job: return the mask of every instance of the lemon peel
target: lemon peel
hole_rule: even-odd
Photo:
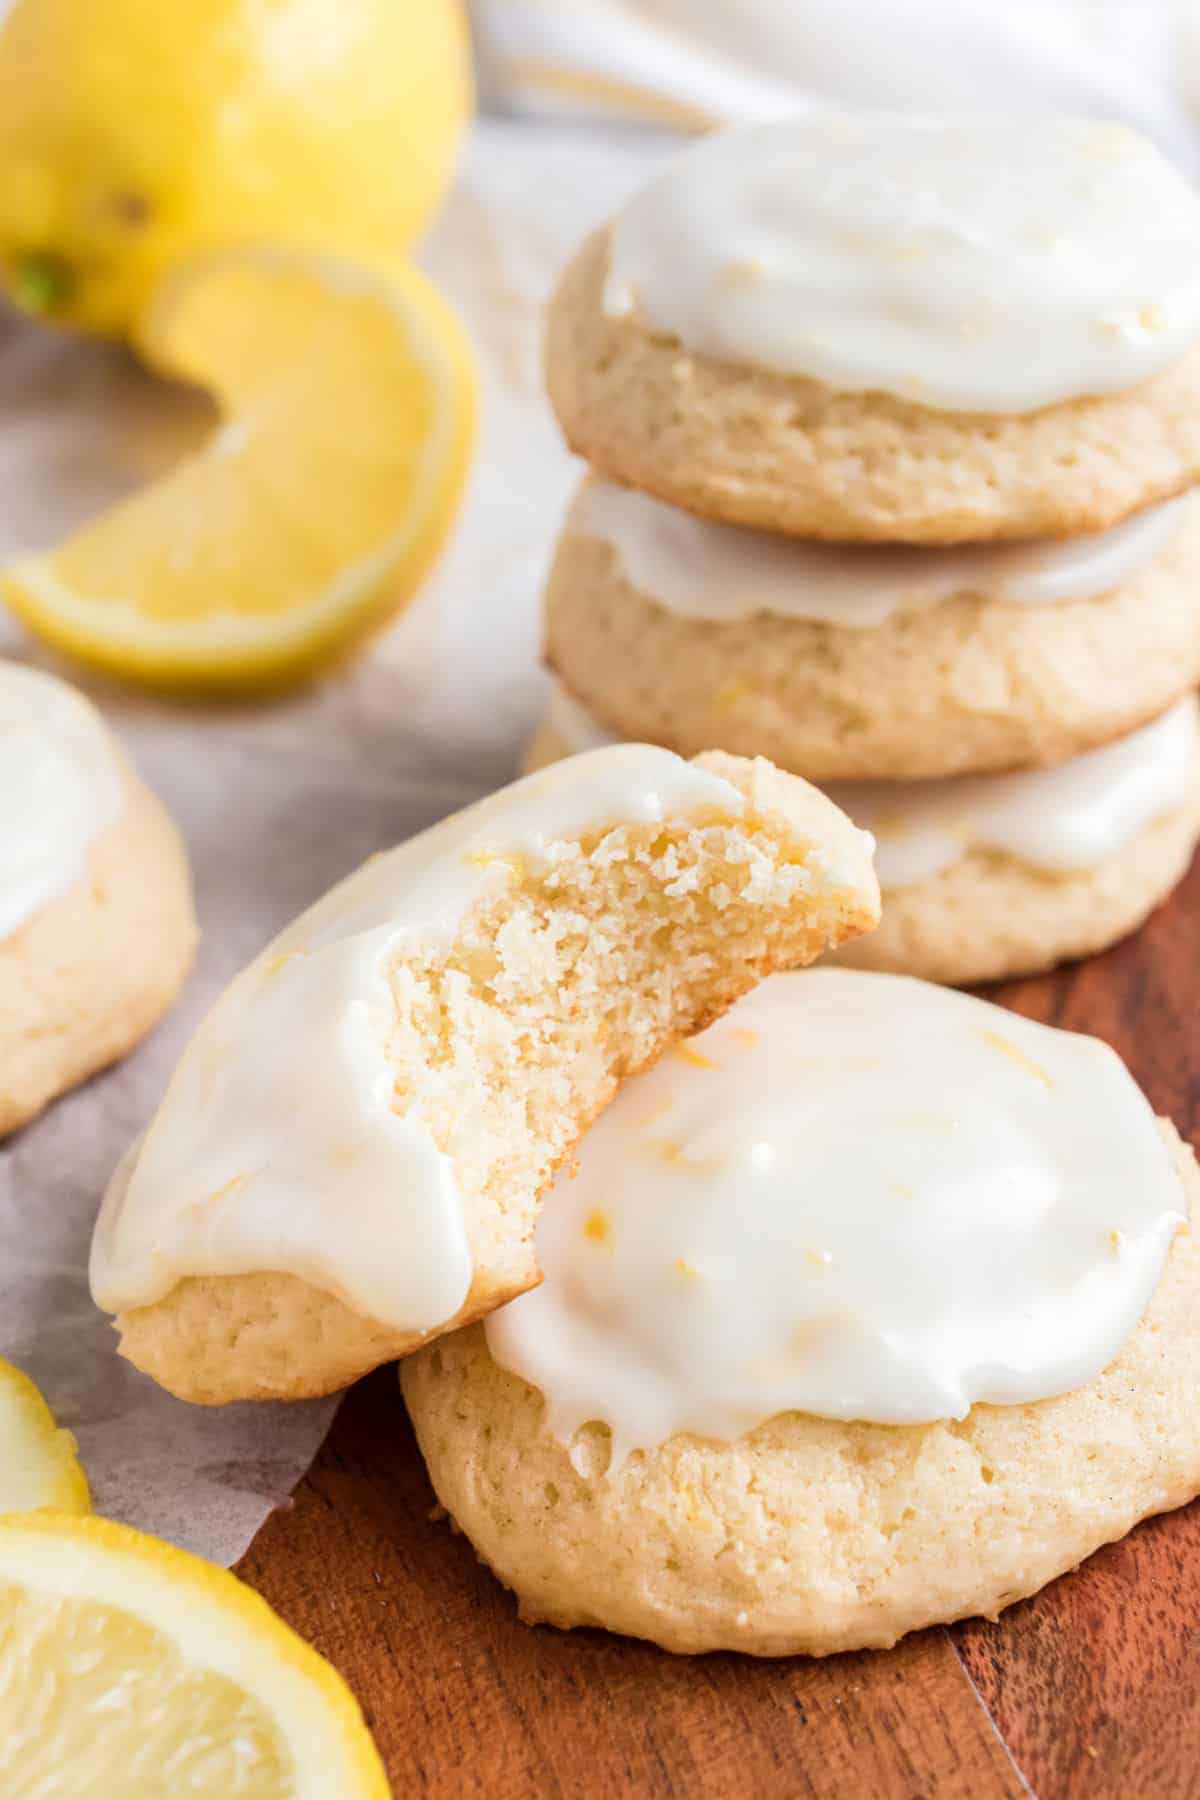
[[[389,1800],[388,1780],[357,1703],[340,1675],[235,1576],[183,1551],[111,1521],[38,1513],[0,1517],[0,1791],[7,1793],[120,1794],[123,1800],[154,1800],[166,1792],[247,1800]]]
[[[354,266],[303,253],[260,248],[204,260],[169,279],[142,325],[141,344],[152,364],[211,391],[223,423],[197,453],[50,552],[23,557],[0,572],[0,594],[31,630],[67,654],[129,680],[168,689],[243,692],[282,686],[317,673],[384,623],[413,595],[451,525],[466,476],[474,430],[475,380],[469,344],[455,316],[428,281],[413,269],[389,265]]]
[[[0,1513],[49,1509],[73,1515],[87,1514],[90,1508],[88,1484],[77,1457],[75,1440],[70,1432],[59,1427],[38,1388],[22,1370],[0,1359]]]
[[[214,249],[264,240],[353,258],[406,249],[423,229],[444,191],[473,101],[469,39],[461,0],[396,5],[395,0],[294,0],[285,6],[256,0],[171,0],[169,29],[159,0],[18,0],[0,13],[0,282],[18,304],[61,325],[128,337],[165,272]]]

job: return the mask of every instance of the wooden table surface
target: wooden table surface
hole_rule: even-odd
[[[978,1622],[916,1634],[892,1651],[765,1663],[724,1654],[684,1660],[601,1633],[529,1629],[465,1542],[432,1516],[433,1500],[391,1369],[380,1370],[346,1397],[330,1437],[289,1508],[272,1515],[240,1566],[240,1573],[346,1675],[366,1711],[398,1796],[571,1796],[804,1797],[1003,1800],[1033,1792],[1043,1800],[1200,1796],[1200,1504],[1150,1522],[992,1624]],[[1159,1111],[1200,1142],[1200,866],[1138,937],[1104,956],[1041,980],[1008,985],[995,996],[1026,1015],[1101,1035],[1121,1053]]]

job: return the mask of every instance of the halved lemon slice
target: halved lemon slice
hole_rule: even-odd
[[[414,592],[448,530],[464,484],[474,425],[474,379],[469,346],[456,318],[425,278],[409,268],[360,268],[301,253],[261,250],[235,252],[171,277],[144,322],[140,340],[150,361],[165,372],[211,390],[224,422],[198,454],[91,524],[52,553],[25,557],[0,574],[0,593],[33,630],[69,654],[128,678],[159,686],[241,690],[277,685],[311,674],[390,617]]]
[[[59,1428],[36,1386],[21,1370],[0,1359],[0,1512],[29,1512],[46,1507],[70,1514],[86,1514],[90,1509],[88,1485],[77,1458],[75,1441],[69,1431]]]
[[[0,1519],[0,1794],[152,1800],[184,1794],[203,1800],[385,1800],[391,1790],[358,1706],[342,1678],[233,1575],[158,1541],[108,1521],[35,1514]]]

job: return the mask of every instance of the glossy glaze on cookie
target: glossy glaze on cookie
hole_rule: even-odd
[[[855,112],[817,105],[796,116],[715,134],[678,158],[624,207],[614,224],[604,306],[611,317],[633,315],[690,349],[722,361],[810,377],[844,392],[882,392],[947,412],[1024,413],[1079,397],[1124,391],[1154,376],[1180,357],[1200,336],[1200,197],[1151,142],[1123,125],[1072,118],[1023,119]]]
[[[723,623],[749,620],[760,614],[869,630],[904,612],[920,611],[963,595],[1029,608],[1100,596],[1135,578],[1177,537],[1196,502],[1190,495],[1150,507],[1106,532],[1017,544],[955,546],[950,548],[830,546],[706,520],[622,485],[594,476],[581,486],[563,531],[597,539],[614,549],[623,578],[633,589],[677,615]]]
[[[1148,1104],[1115,1054],[1099,1041],[1035,1024],[977,999],[898,977],[820,970],[771,978],[720,1021],[626,1086],[581,1144],[577,1166],[555,1184],[537,1229],[545,1283],[488,1320],[492,1357],[545,1394],[553,1430],[564,1439],[592,1419],[612,1428],[615,1463],[683,1432],[730,1440],[785,1411],[894,1425],[965,1416],[976,1403],[1020,1404],[1078,1388],[1103,1371],[1142,1317],[1185,1209],[1184,1191]]]
[[[905,889],[935,876],[977,850],[1001,852],[1036,869],[1059,874],[1086,872],[1119,855],[1142,831],[1184,806],[1200,777],[1200,719],[1195,698],[1189,695],[1154,721],[1117,740],[1048,768],[924,781],[835,781],[822,783],[823,790],[856,823],[874,835],[876,868],[883,892]],[[617,741],[558,681],[552,687],[546,722],[558,755],[569,755]]]
[[[18,664],[0,661],[0,816],[3,820],[3,850],[0,856],[0,940],[10,935],[50,901],[64,894],[85,872],[89,849],[121,815],[125,799],[125,781],[112,737],[95,709],[76,691],[46,673]]]

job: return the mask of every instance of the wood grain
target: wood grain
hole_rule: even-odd
[[[1042,1800],[1200,1796],[1200,1506],[1198,1502],[1184,1511],[1152,1520],[992,1626],[979,1621],[955,1629],[958,1651],[1019,1765]],[[1122,1054],[1158,1112],[1169,1115],[1194,1145],[1200,1146],[1200,869],[1197,862],[1184,884],[1138,935],[1107,954],[1042,981],[1011,985],[998,996],[1024,1013],[1101,1036]]]
[[[240,1572],[345,1673],[365,1707],[398,1793],[511,1800],[527,1796],[809,1797],[819,1800],[1013,1800],[1032,1788],[1042,1800],[1187,1800],[1200,1795],[1200,1505],[1148,1524],[1000,1620],[915,1636],[890,1653],[765,1664],[723,1655],[682,1661],[599,1633],[562,1634],[520,1626],[511,1601],[443,1522],[429,1518],[432,1499],[390,1369],[350,1393],[327,1444],[289,1509],[267,1521]],[[1200,868],[1134,941],[1082,966],[994,993],[1027,1015],[1097,1033],[1119,1049],[1156,1106],[1196,1140],[1200,1108]]]
[[[993,1625],[980,1621],[957,1628],[954,1635],[964,1663],[1015,1757],[1042,1800],[1200,1795],[1200,1502],[1182,1512],[1153,1519]]]
[[[974,1796],[978,1800],[1015,1800],[1026,1793],[942,1632],[920,1633],[890,1653],[768,1664],[726,1655],[684,1660],[597,1632],[562,1633],[520,1625],[513,1603],[443,1520],[430,1517],[434,1500],[406,1419],[393,1370],[381,1370],[346,1399],[328,1443],[288,1512],[272,1517],[239,1570],[308,1639],[344,1672],[364,1707],[398,1792],[438,1796],[486,1795],[488,1800],[676,1794],[698,1800],[742,1794],[834,1800],[852,1796]]]

